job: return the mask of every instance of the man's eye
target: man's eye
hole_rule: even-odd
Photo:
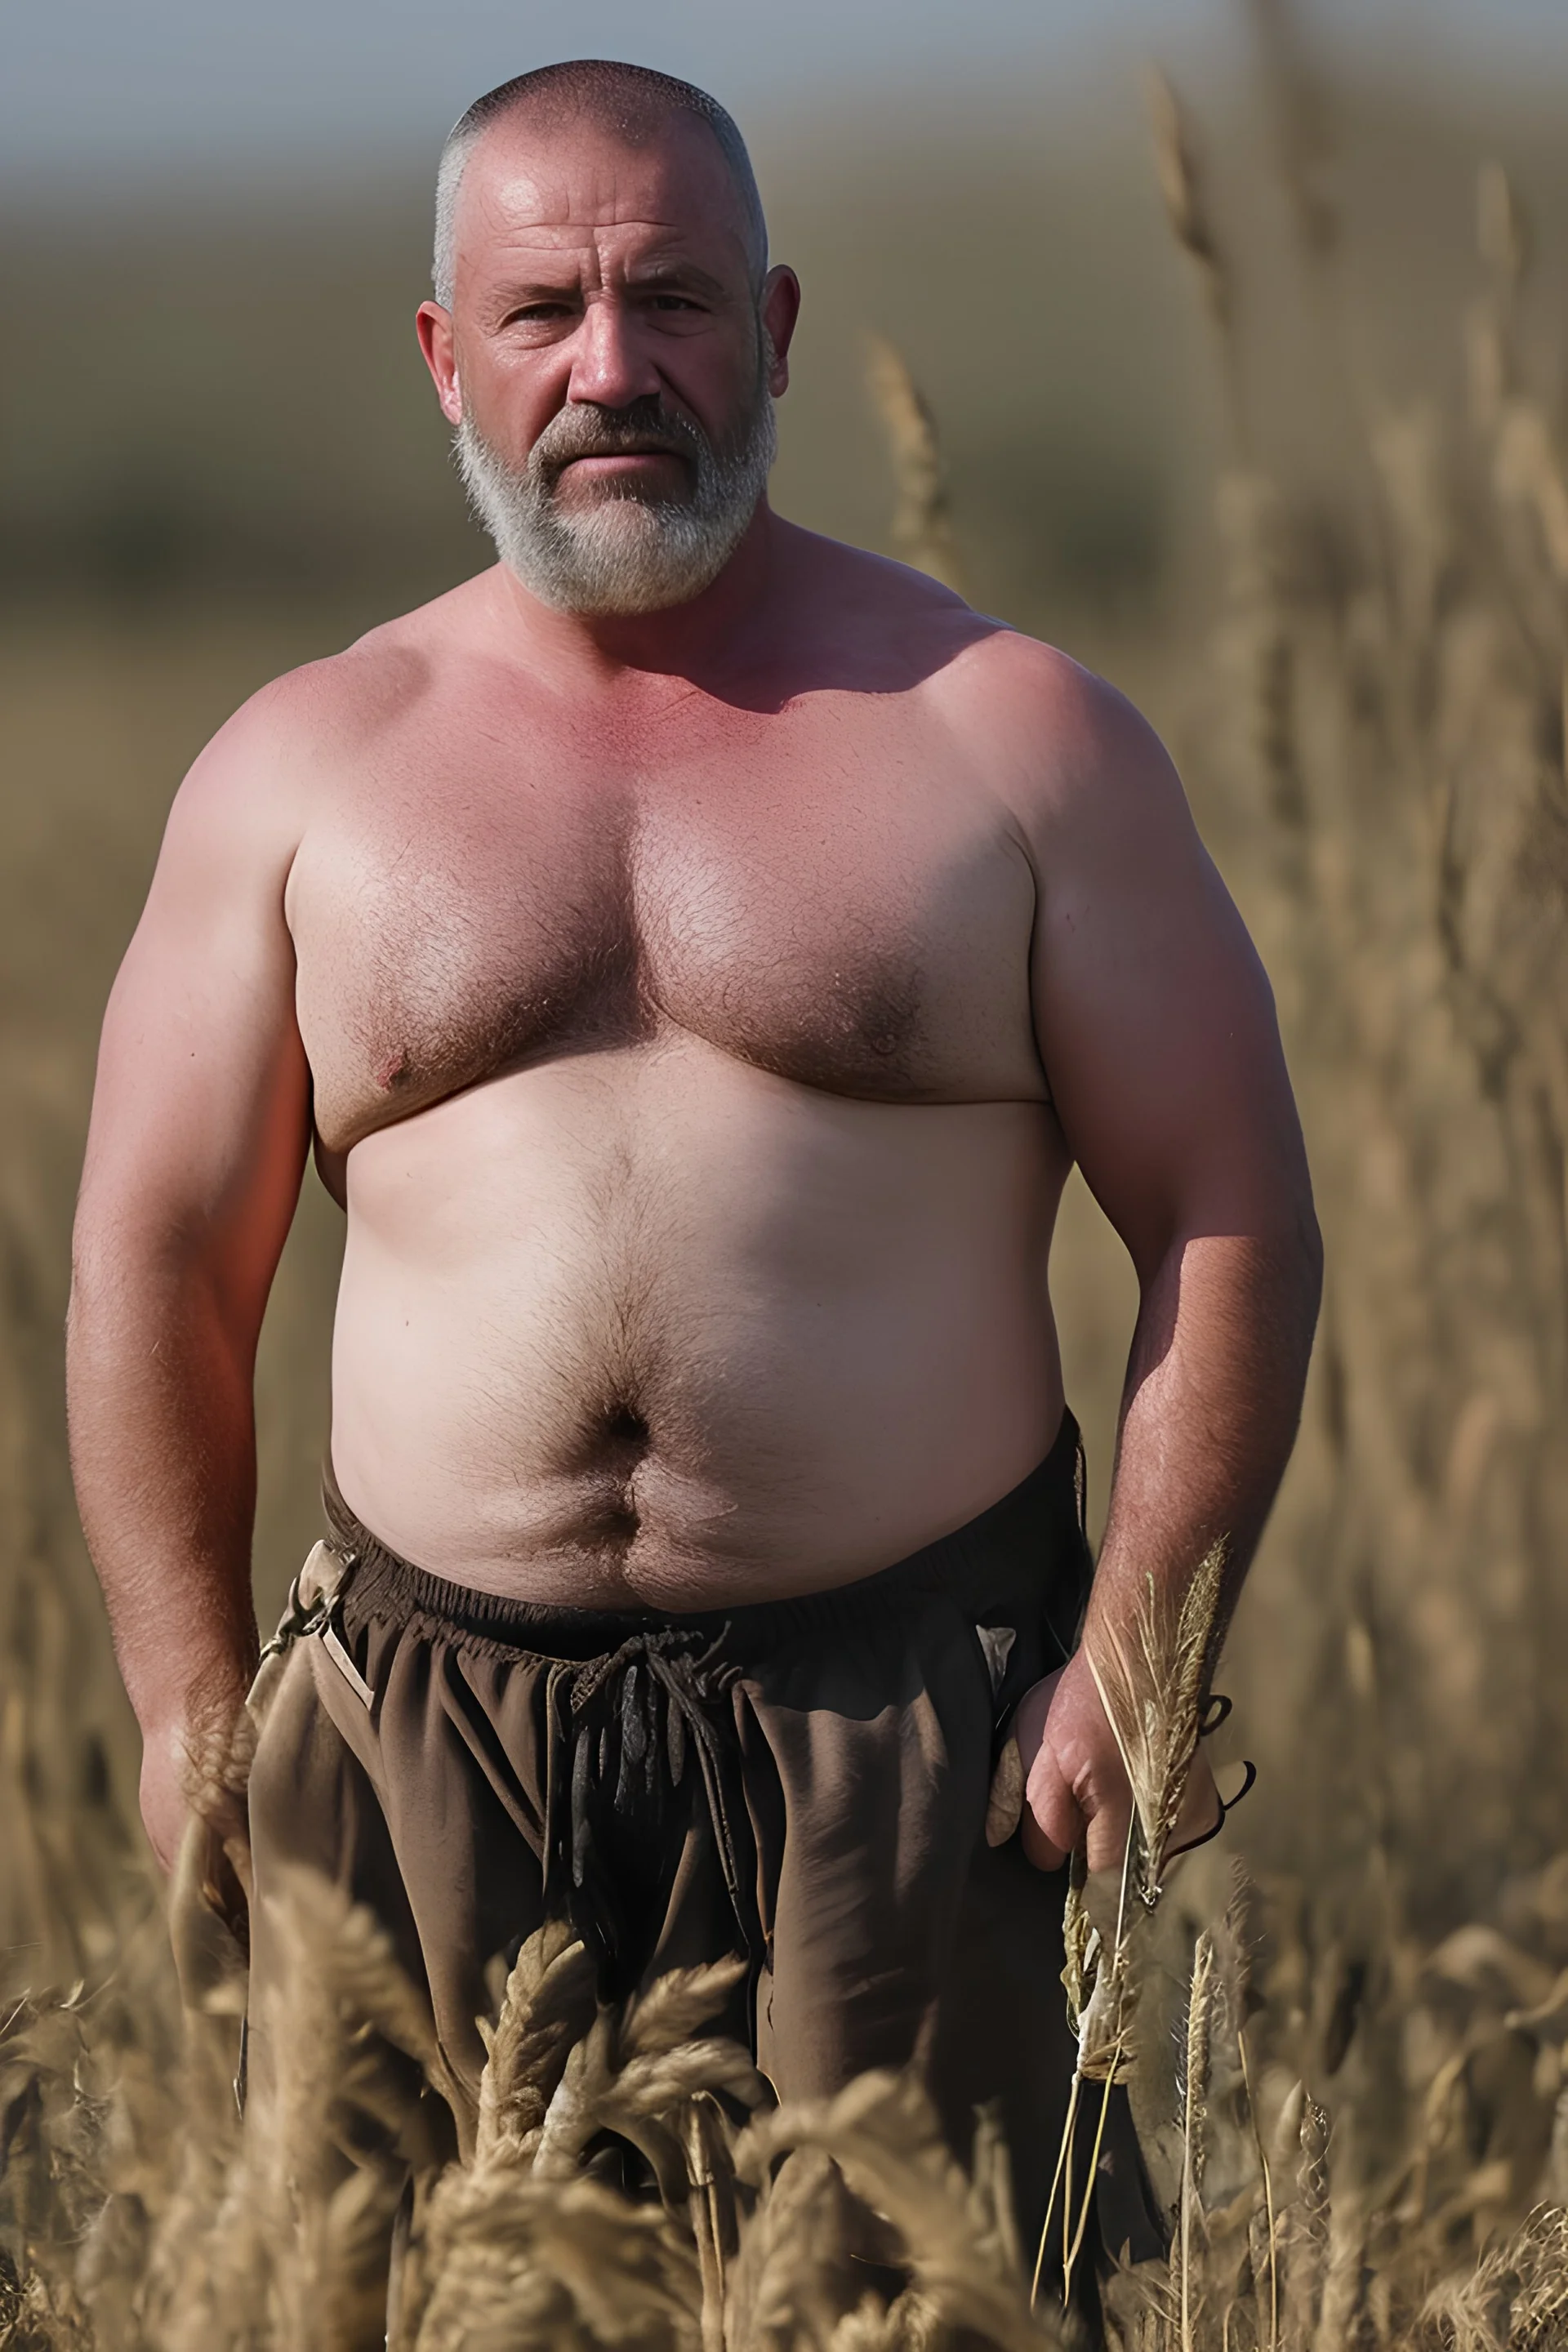
[[[690,298],[673,293],[665,293],[653,296],[651,306],[656,310],[667,311],[697,310],[701,307]]]
[[[570,315],[570,306],[563,301],[542,300],[521,306],[509,314],[506,323],[549,321]]]

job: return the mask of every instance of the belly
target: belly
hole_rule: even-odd
[[[824,1588],[874,1571],[967,1520],[1018,1481],[1047,1450],[1062,1409],[1060,1372],[1047,1290],[1047,1255],[1067,1160],[1050,1112],[1037,1103],[889,1106],[821,1095],[679,1035],[509,1075],[365,1139],[347,1160],[348,1234],[334,1344],[333,1458],[344,1497],[383,1541],[422,1566],[472,1587],[588,1606],[703,1607]]]

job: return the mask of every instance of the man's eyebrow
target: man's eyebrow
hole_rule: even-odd
[[[564,251],[558,257],[548,252],[527,256],[495,286],[492,299],[504,309],[541,299],[557,299],[577,296],[583,291],[583,276],[579,256]],[[731,290],[723,280],[683,254],[653,254],[629,263],[625,282],[636,291],[679,290],[696,293],[718,305],[728,301]]]
[[[582,273],[568,261],[553,270],[546,261],[509,274],[499,283],[498,291],[504,299],[525,299],[533,294],[580,290]]]
[[[655,259],[643,266],[634,265],[627,272],[627,282],[640,289],[668,287],[698,291],[715,300],[724,299],[726,289],[722,281],[689,260],[671,257],[667,259]]]

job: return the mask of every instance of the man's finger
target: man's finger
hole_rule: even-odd
[[[1026,1858],[1037,1868],[1048,1872],[1061,1869],[1068,1859],[1068,1853],[1054,1842],[1040,1827],[1026,1805],[1020,1824],[1021,1843]]]
[[[1131,1821],[1131,1809],[1108,1806],[1098,1811],[1089,1822],[1086,1844],[1088,1867],[1090,1874],[1111,1872],[1120,1874],[1123,1868]]]
[[[1073,1791],[1050,1749],[1039,1745],[1028,1768],[1020,1838],[1026,1859],[1042,1870],[1059,1870],[1080,1841],[1086,1820]]]

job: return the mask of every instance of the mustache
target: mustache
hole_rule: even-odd
[[[712,454],[705,436],[690,422],[668,408],[658,395],[647,394],[617,410],[584,403],[564,406],[536,440],[528,460],[529,470],[552,489],[566,467],[579,458],[654,453],[672,456],[699,469]]]

